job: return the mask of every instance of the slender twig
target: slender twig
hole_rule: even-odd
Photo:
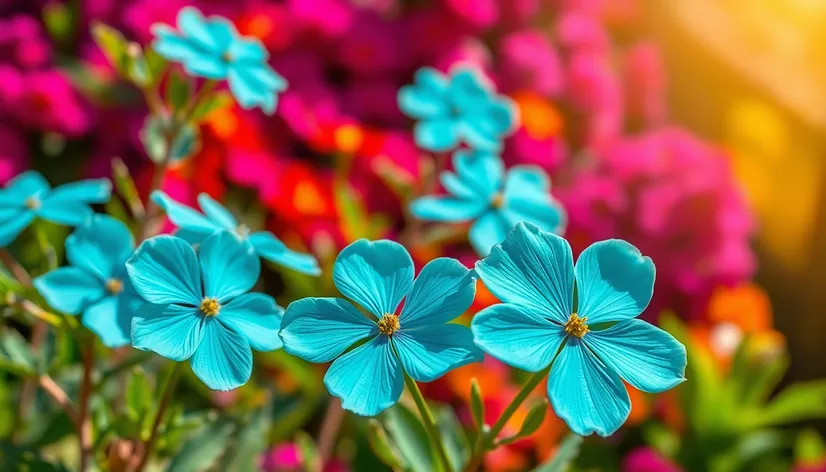
[[[496,422],[488,432],[481,431],[478,435],[472,451],[472,456],[468,464],[464,469],[465,472],[475,472],[481,464],[485,454],[512,416],[533,391],[540,382],[547,376],[551,369],[551,364],[544,369],[531,375],[531,376],[516,396],[506,408]]]
[[[16,279],[27,288],[32,286],[32,279],[29,274],[7,249],[0,249],[0,260],[11,272]]]
[[[318,453],[321,460],[322,466],[327,463],[333,452],[338,434],[345,415],[340,398],[332,397],[329,402],[319,433],[318,440]]]
[[[452,472],[452,467],[445,450],[434,418],[415,380],[410,377],[405,372],[404,377],[408,390],[413,397],[423,421],[427,433],[430,438],[433,447],[436,451],[438,459],[442,466],[442,469],[446,472]]]
[[[38,384],[64,411],[70,419],[73,424],[78,424],[78,413],[68,396],[62,388],[48,375],[45,374],[38,377]]]
[[[89,412],[89,403],[92,390],[92,375],[94,367],[94,343],[90,342],[82,349],[83,365],[83,375],[80,389],[78,423],[78,428],[80,455],[80,465],[79,472],[85,472],[88,470],[92,444],[92,427]]]
[[[182,363],[176,363],[167,381],[163,391],[155,418],[148,438],[143,444],[141,460],[133,472],[141,472],[146,466],[151,455],[158,432],[159,427],[162,422],[165,413],[173,396],[177,382],[181,372]]]

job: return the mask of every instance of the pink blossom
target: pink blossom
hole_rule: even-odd
[[[300,449],[295,443],[282,443],[265,454],[261,462],[261,469],[265,472],[299,472],[304,470]],[[332,459],[322,466],[322,472],[348,472],[350,469],[343,461],[336,459]]]
[[[91,125],[89,115],[66,77],[60,72],[52,70],[30,72],[23,74],[23,84],[22,89],[16,97],[10,97],[14,107],[7,111],[11,113],[23,124],[34,129],[59,133],[74,137],[85,133]]]
[[[513,90],[526,89],[546,95],[555,95],[561,91],[563,79],[562,68],[556,51],[551,44],[546,33],[539,30],[524,30],[511,33],[502,39],[499,49],[501,68],[502,85],[505,90]]]
[[[533,137],[523,126],[507,142],[504,158],[508,165],[515,165],[519,164],[536,165],[550,172],[557,170],[567,159],[567,148],[563,139],[559,136]]]
[[[499,6],[497,0],[446,0],[446,4],[458,17],[477,28],[486,29],[495,25],[499,18]]]
[[[303,29],[318,33],[326,37],[335,38],[343,35],[350,30],[355,20],[353,9],[345,2],[341,0],[288,0],[287,5],[295,20]]]
[[[0,149],[0,185],[4,184],[13,177],[23,171],[27,168],[27,158],[28,152],[27,145],[22,133],[5,124],[0,123],[0,143],[4,143]]]
[[[8,62],[25,69],[32,69],[46,66],[51,60],[51,49],[40,23],[32,17],[23,15],[17,15],[7,19],[0,20],[0,61]]]
[[[532,23],[536,16],[541,13],[542,0],[499,0],[499,6],[501,13],[501,23],[514,27],[520,27]]]
[[[402,45],[399,37],[398,28],[394,23],[383,20],[374,13],[370,12],[362,12],[356,16],[352,29],[347,35],[342,38],[338,55],[338,60],[349,69],[359,74],[379,74],[392,72],[398,69],[404,57],[400,52]]]
[[[640,42],[631,47],[624,55],[624,72],[626,103],[629,115],[640,119],[643,124],[650,125],[662,122],[666,114],[666,105],[665,101],[666,85],[665,71],[660,52],[656,45],[650,42]]]
[[[401,127],[405,119],[396,105],[396,97],[399,87],[398,83],[388,80],[366,77],[362,79],[352,81],[346,88],[342,96],[344,107],[348,115],[351,114],[363,122],[379,123],[383,126],[396,128]]]
[[[435,59],[433,65],[436,69],[446,72],[458,64],[466,64],[474,67],[482,71],[489,77],[492,75],[491,64],[492,66],[491,52],[485,44],[477,38],[469,36],[454,44],[452,47],[444,49]]]
[[[184,7],[192,4],[192,1],[184,0],[146,0],[138,2],[129,2],[127,6],[122,10],[121,17],[123,24],[128,30],[133,38],[142,43],[148,43],[154,38],[149,29],[154,23],[175,24],[176,18],[179,11]]]
[[[622,468],[622,472],[680,472],[681,468],[651,448],[643,447],[632,451],[623,459]]]
[[[578,11],[571,10],[563,13],[556,25],[556,35],[559,42],[564,48],[569,49],[575,52],[603,54],[610,50],[611,42],[605,27],[594,17]]]

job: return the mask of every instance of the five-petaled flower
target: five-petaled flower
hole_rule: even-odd
[[[427,196],[419,198],[411,203],[411,213],[418,218],[430,221],[455,222],[473,221],[469,233],[469,240],[478,254],[484,258],[494,245],[504,240],[510,230],[519,222],[526,221],[536,225],[545,230],[560,234],[564,231],[566,215],[562,205],[550,195],[550,181],[543,169],[533,166],[514,166],[505,173],[503,161],[498,157],[488,153],[461,150],[454,154],[454,172],[444,171],[440,177],[442,184],[448,192],[448,196]]]
[[[464,326],[448,323],[469,308],[475,296],[476,277],[473,272],[452,258],[438,258],[425,265],[414,282],[414,264],[406,249],[398,243],[385,240],[373,242],[362,239],[346,247],[338,256],[333,271],[334,282],[341,293],[359,304],[376,318],[368,318],[349,302],[340,298],[306,298],[289,304],[284,316],[280,334],[286,352],[312,362],[333,362],[324,378],[324,383],[331,394],[342,399],[343,407],[360,415],[373,416],[396,403],[402,392],[405,374],[418,381],[427,382],[439,378],[451,369],[482,359],[482,353],[473,343],[471,330]],[[345,353],[350,346],[366,339],[364,343]],[[406,299],[401,312],[397,314],[402,299]]]
[[[653,292],[655,268],[650,258],[642,256],[634,246],[622,240],[610,240],[598,242],[585,249],[574,267],[571,248],[565,239],[526,223],[520,223],[501,244],[494,247],[490,256],[476,264],[476,270],[484,283],[503,303],[488,307],[473,318],[472,327],[477,345],[491,355],[515,367],[537,373],[553,364],[547,387],[548,396],[555,411],[575,433],[585,436],[594,432],[606,437],[616,431],[628,417],[631,406],[628,394],[621,379],[644,392],[662,392],[684,381],[686,354],[684,346],[663,330],[636,318],[647,307]]]
[[[71,265],[53,270],[33,280],[34,286],[49,304],[56,309],[72,315],[82,314],[82,324],[99,336],[104,345],[114,348],[130,344],[131,319],[134,313],[143,302],[132,287],[126,274],[125,263],[132,254],[135,246],[133,235],[124,223],[105,215],[94,215],[72,233],[65,241],[66,255]]]
[[[209,235],[199,246],[198,253],[183,239],[171,236],[158,236],[144,241],[126,264],[128,274],[138,294],[146,300],[132,320],[132,344],[136,349],[149,350],[169,359],[180,362],[190,359],[193,372],[210,389],[223,391],[235,389],[248,382],[252,369],[252,350],[269,351],[282,347],[277,333],[280,326],[282,310],[270,296],[260,293],[247,293],[257,281],[260,270],[260,261],[249,244],[224,230]]]
[[[318,276],[321,272],[316,259],[311,255],[293,251],[271,233],[266,231],[250,233],[247,227],[239,223],[233,215],[223,206],[204,193],[199,195],[198,202],[203,214],[187,206],[180,204],[161,191],[154,191],[151,197],[167,214],[168,218],[179,228],[175,234],[193,244],[197,244],[216,231],[224,230],[233,232],[240,238],[248,240],[258,255],[265,259],[305,274]]]
[[[287,81],[268,65],[268,52],[257,38],[240,36],[235,27],[228,19],[218,16],[213,16],[207,19],[195,7],[185,7],[179,13],[177,19],[178,31],[167,25],[157,24],[153,26],[152,31],[156,38],[152,46],[160,55],[169,60],[180,62],[189,74],[215,80],[227,80],[230,90],[240,105],[246,109],[258,106],[267,114],[274,114],[277,102],[277,94],[287,89]]]
[[[85,180],[71,183],[52,188],[39,172],[27,171],[12,179],[0,192],[0,248],[8,246],[36,217],[56,223],[72,226],[80,225],[94,213],[89,204],[108,202],[111,192],[111,183],[106,179]]]
[[[432,68],[423,67],[414,74],[414,84],[402,87],[398,92],[397,101],[402,112],[417,120],[414,130],[415,141],[421,148],[436,152],[449,151],[456,148],[463,142],[474,149],[491,152],[499,151],[502,146],[502,140],[517,128],[517,108],[510,99],[496,94],[492,84],[478,71],[472,68],[460,66],[450,71],[449,77]]]

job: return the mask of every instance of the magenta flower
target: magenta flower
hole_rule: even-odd
[[[458,17],[475,27],[482,29],[486,29],[495,25],[499,18],[499,6],[497,0],[477,0],[473,1],[461,0],[446,0],[445,3]]]
[[[546,33],[539,30],[525,30],[511,33],[502,39],[499,50],[500,56],[503,88],[507,90],[527,89],[545,95],[553,95],[561,92],[563,81],[563,75],[560,60]]]
[[[38,130],[54,132],[73,137],[84,134],[89,128],[91,123],[87,112],[67,78],[60,72],[53,70],[28,72],[23,75],[22,89],[17,97],[14,96],[13,107],[10,111],[22,124]]]
[[[350,32],[342,38],[336,58],[348,69],[359,74],[376,74],[389,73],[399,69],[399,65],[404,58],[399,52],[402,46],[397,25],[380,18],[375,14],[370,12],[362,12],[356,16]]]
[[[304,29],[329,37],[340,37],[350,30],[354,21],[354,12],[347,2],[340,0],[288,0],[287,4],[289,9],[298,25]]]
[[[0,149],[0,185],[4,185],[12,178],[16,175],[24,171],[27,167],[28,146],[21,132],[7,125],[0,123],[0,143],[3,143]]]
[[[622,463],[622,472],[680,472],[682,469],[653,449],[646,447],[641,447],[630,452],[624,459]]]
[[[9,18],[0,20],[0,62],[6,62],[25,69],[41,68],[51,62],[52,50],[41,25],[35,18],[24,15],[16,15]]]

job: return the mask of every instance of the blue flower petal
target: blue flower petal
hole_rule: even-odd
[[[205,297],[217,298],[219,302],[224,303],[235,297],[247,292],[254,286],[258,279],[260,272],[260,260],[249,242],[240,240],[235,234],[225,231],[219,231],[206,238],[200,246],[198,253],[203,283],[203,292]]]
[[[632,319],[618,323],[608,329],[588,332],[582,340],[603,362],[619,374],[623,379],[636,388],[645,392],[658,393],[674,387],[685,380],[686,350],[672,335],[644,321],[637,319]]]
[[[510,169],[506,178],[504,194],[505,204],[503,212],[513,226],[523,220],[536,225],[543,230],[561,234],[566,224],[566,213],[559,203],[549,193],[551,183],[542,169],[534,166],[515,166]]]
[[[333,279],[336,286],[342,294],[359,304],[379,318],[388,313],[394,313],[399,304],[409,291],[413,283],[414,271],[413,261],[404,246],[390,240],[371,241],[360,239],[342,250],[335,261],[333,272]]]
[[[475,296],[477,279],[475,273],[467,268],[455,259],[443,257],[433,260],[425,265],[414,282],[399,318],[400,323],[403,330],[419,327],[445,323],[456,318],[465,312],[471,305]]]
[[[147,301],[158,304],[178,303],[197,307],[203,299],[201,285],[201,273],[195,252],[190,245],[180,238],[162,235],[145,240],[126,263],[127,271],[137,293]]]
[[[500,136],[481,131],[479,121],[482,119],[478,117],[467,117],[458,122],[458,127],[461,138],[471,148],[480,152],[493,153],[502,152],[503,144]]]
[[[179,30],[188,38],[195,42],[199,48],[206,52],[216,55],[218,55],[224,52],[213,38],[207,22],[202,13],[198,9],[188,6],[181,9],[177,17],[177,25]]]
[[[50,186],[43,176],[39,172],[33,171],[26,171],[16,176],[8,182],[2,192],[4,196],[13,199],[22,203],[29,197],[49,192]]]
[[[161,24],[156,24],[151,26],[151,31],[155,37],[155,39],[152,44],[153,49],[161,56],[172,61],[187,61],[199,55],[199,50],[194,46],[192,42],[182,37],[172,28],[167,25]]]
[[[578,315],[588,317],[588,323],[598,323],[624,320],[636,317],[644,311],[652,297],[656,270],[651,258],[643,256],[637,248],[623,240],[612,239],[592,244],[580,254],[575,268],[578,294]]]
[[[274,71],[270,66],[265,63],[258,65],[245,65],[243,68],[243,74],[250,77],[254,81],[259,83],[267,89],[280,92],[286,90],[288,86],[287,80]]]
[[[219,57],[208,56],[204,55],[199,55],[189,59],[183,63],[185,70],[191,75],[214,80],[220,80],[226,78],[229,73],[230,67],[224,60]]]
[[[273,115],[276,104],[276,95],[275,91],[265,88],[253,77],[246,73],[239,67],[229,69],[228,80],[230,90],[240,106],[245,109],[251,109],[259,106],[266,114]]]
[[[112,348],[116,348],[131,344],[131,323],[133,316],[144,302],[134,293],[129,294],[124,293],[119,296],[108,296],[86,308],[82,316],[82,324],[96,334],[105,346]]]
[[[392,343],[405,371],[414,379],[421,382],[429,382],[437,379],[451,370],[473,362],[481,362],[484,356],[482,352],[473,342],[473,335],[467,327],[455,324],[442,324],[417,328],[409,331],[403,326],[401,331],[396,332],[392,337]]]
[[[458,175],[452,172],[446,171],[440,174],[439,178],[442,185],[449,194],[462,199],[472,199],[478,197],[479,193],[472,183],[463,181]]]
[[[477,345],[485,352],[507,364],[526,371],[537,372],[548,366],[554,358],[567,335],[561,326],[533,312],[512,304],[497,304],[485,308],[474,316],[471,327]]]
[[[446,197],[426,196],[413,200],[410,205],[410,212],[418,219],[429,221],[452,222],[461,222],[471,220],[477,217],[485,211],[488,206],[488,202],[477,198],[471,199],[461,199]]]
[[[343,408],[363,416],[374,416],[396,403],[401,395],[404,383],[403,374],[399,360],[393,352],[391,344],[387,336],[378,336],[367,343],[347,353],[333,362],[324,378],[325,385],[331,394],[341,399]]]
[[[455,120],[448,118],[434,118],[418,121],[414,127],[414,139],[417,145],[423,149],[429,150],[435,152],[443,152],[451,150],[455,148],[459,145],[459,129]]]
[[[488,211],[470,226],[468,237],[470,242],[477,254],[481,257],[486,257],[494,246],[500,242],[504,241],[512,227],[510,224],[499,211]]]
[[[305,274],[317,276],[321,274],[321,270],[315,257],[311,255],[291,250],[279,240],[271,233],[262,231],[251,234],[248,239],[255,249],[256,253],[263,258],[272,262]]]
[[[104,297],[106,293],[103,282],[87,270],[77,267],[62,267],[34,279],[33,284],[50,306],[62,312],[74,315],[81,313],[86,307]]]
[[[425,67],[418,70],[414,76],[414,85],[405,86],[400,89],[397,98],[399,109],[406,115],[415,119],[422,119],[444,117],[450,113],[449,90],[448,79],[442,74],[434,69]]]
[[[378,333],[376,324],[367,318],[348,301],[338,298],[309,297],[292,302],[287,308],[282,319],[279,335],[283,343],[284,350],[288,353],[311,362],[323,363],[333,360],[355,343],[367,337]]]
[[[123,273],[125,261],[130,257],[134,249],[134,238],[131,232],[123,222],[109,216],[97,214],[93,216],[75,230],[65,241],[66,252],[67,258],[73,266],[81,267],[96,275],[99,279],[104,281]]]
[[[216,49],[222,53],[229,51],[230,47],[236,40],[238,34],[232,22],[223,17],[218,16],[214,16],[205,22],[211,39],[215,45]]]
[[[459,67],[451,71],[450,86],[451,100],[455,107],[462,111],[467,111],[476,109],[479,103],[484,103],[488,101],[492,94],[492,88],[487,78],[483,76],[481,72],[473,68],[465,67]]]
[[[205,215],[213,222],[217,225],[229,231],[235,231],[238,226],[238,221],[225,207],[213,199],[206,193],[201,193],[198,197],[198,204]]]
[[[44,206],[52,201],[59,202],[69,201],[89,204],[94,203],[104,203],[108,202],[111,196],[112,184],[108,179],[90,179],[61,185],[55,188],[44,198]]]
[[[555,361],[549,377],[548,394],[551,404],[558,417],[564,420],[572,431],[578,435],[585,436],[596,433],[604,437],[611,435],[624,423],[630,413],[631,405],[628,394],[618,375],[607,367],[587,349],[579,338],[571,337]]]
[[[7,218],[0,220],[0,248],[6,247],[13,242],[16,238],[35,218],[35,214],[33,211],[23,208]]]
[[[201,241],[221,227],[204,215],[189,207],[179,203],[172,199],[164,192],[155,190],[150,197],[155,203],[163,209],[171,222],[191,235],[191,237],[200,238],[199,240],[189,242],[196,243]]]
[[[508,235],[504,242],[492,249],[490,256],[476,264],[476,271],[489,290],[498,298],[504,302],[523,306],[534,313],[561,324],[567,323],[572,311],[574,283],[572,254],[570,246],[566,240],[551,233],[541,231],[536,226],[526,223],[519,223]]]
[[[453,158],[453,164],[457,174],[463,183],[468,187],[474,188],[478,198],[488,201],[501,190],[504,173],[504,163],[499,156],[486,152],[461,150],[455,152]]]
[[[268,54],[266,50],[259,40],[250,38],[239,38],[231,44],[229,49],[229,53],[233,60],[236,64],[241,63],[245,65],[254,64],[262,64],[266,62],[268,58]]]
[[[168,305],[158,305],[150,303],[144,303],[140,307],[132,320],[131,331],[132,344],[134,348],[147,351],[152,351],[166,358],[179,362],[189,359],[199,346],[204,335],[203,325],[204,319],[196,307],[186,307],[172,304]]]
[[[233,390],[245,384],[250,378],[252,371],[252,352],[249,344],[244,336],[226,327],[215,319],[205,319],[203,339],[190,360],[191,367],[196,376],[209,388],[213,390],[226,391]]]
[[[258,293],[249,293],[241,295],[222,307],[217,319],[220,323],[224,324],[236,332],[245,336],[252,349],[259,351],[272,351],[280,348],[282,344],[278,334],[284,309],[277,305],[274,299],[266,294]]]
[[[49,198],[48,200],[42,202],[42,206],[34,212],[41,218],[56,223],[71,226],[76,226],[84,223],[90,217],[94,214],[94,210],[85,203],[74,201]]]

